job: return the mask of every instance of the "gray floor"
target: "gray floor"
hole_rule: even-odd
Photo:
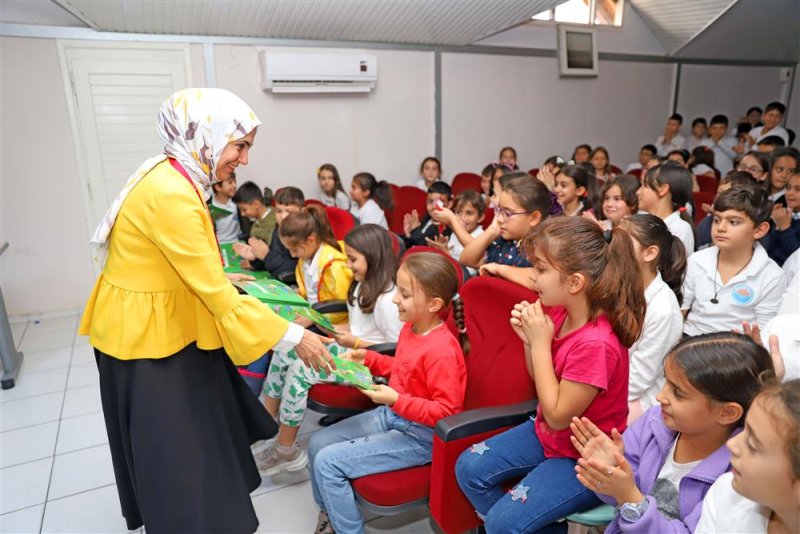
[[[17,345],[26,355],[17,384],[14,389],[0,391],[0,488],[0,533],[52,532],[87,533],[129,533],[120,512],[101,408],[96,365],[86,338],[76,336],[77,315],[42,320],[12,323],[12,331]],[[293,475],[281,475],[263,480],[261,487],[252,494],[253,503],[261,522],[259,532],[292,533],[311,533],[316,523],[317,509],[312,497],[307,471]],[[434,533],[425,507],[401,516],[371,519],[367,526],[368,532]],[[301,430],[303,441],[318,428],[316,414],[309,413]]]

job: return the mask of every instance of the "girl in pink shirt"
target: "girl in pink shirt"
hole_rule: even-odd
[[[595,495],[575,479],[575,467],[579,454],[570,441],[570,421],[573,416],[592,414],[600,420],[597,426],[609,429],[625,425],[628,411],[628,348],[641,333],[645,312],[644,289],[637,268],[631,236],[619,227],[605,233],[590,220],[574,217],[553,217],[541,223],[526,240],[525,247],[533,266],[532,283],[540,298],[532,304],[524,301],[516,305],[511,314],[511,323],[525,345],[527,369],[535,383],[539,401],[535,418],[484,442],[474,445],[462,454],[456,465],[456,474],[460,487],[485,523],[487,532],[567,532],[566,522],[558,523],[566,515],[600,504]],[[522,477],[521,481],[510,491],[504,490],[503,482]]]

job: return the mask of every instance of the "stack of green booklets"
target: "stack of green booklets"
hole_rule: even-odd
[[[320,313],[288,286],[279,281],[271,279],[237,282],[236,285],[241,288],[248,294],[255,297],[262,302],[268,305],[279,315],[288,320],[294,320],[298,315],[309,319],[316,325],[327,331],[333,332],[334,328],[329,319]]]

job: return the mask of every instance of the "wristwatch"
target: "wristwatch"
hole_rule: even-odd
[[[639,520],[644,515],[649,503],[648,499],[645,497],[641,502],[637,503],[626,502],[616,508],[619,514],[626,522],[633,523]]]

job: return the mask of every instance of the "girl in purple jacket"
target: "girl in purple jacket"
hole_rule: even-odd
[[[656,398],[661,405],[650,409],[621,435],[614,429],[610,438],[587,419],[573,418],[573,444],[582,456],[576,467],[578,480],[604,501],[617,506],[617,514],[605,533],[628,532],[689,533],[694,531],[699,519],[705,494],[716,479],[730,469],[730,452],[724,444],[731,436],[741,431],[745,415],[765,376],[774,374],[772,360],[768,351],[743,335],[721,332],[683,339],[667,356],[664,363],[666,383]]]

